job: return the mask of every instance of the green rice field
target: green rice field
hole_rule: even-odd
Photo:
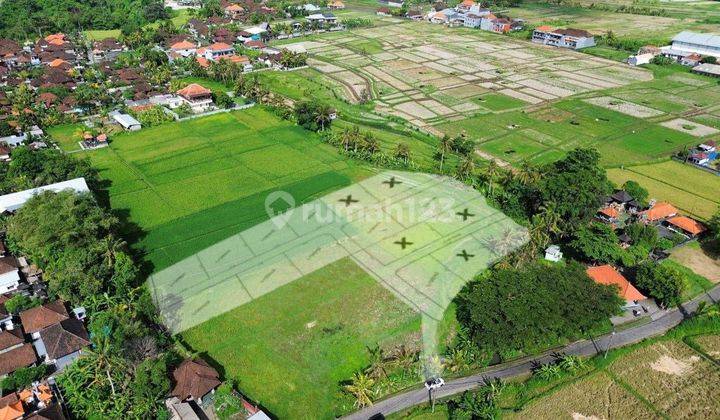
[[[161,269],[233,234],[268,218],[264,205],[265,196],[272,190],[280,189],[291,193],[299,204],[364,177],[368,172],[343,159],[332,148],[320,142],[317,136],[280,119],[258,107],[238,112],[223,113],[179,123],[168,124],[113,136],[110,147],[89,153],[102,178],[107,182],[106,190],[112,208],[137,225],[134,235],[156,269]]]
[[[720,205],[720,196],[716,195],[720,188],[720,177],[683,163],[675,161],[666,161],[658,163],[610,169],[607,171],[609,179],[617,185],[621,185],[628,180],[634,180],[649,191],[650,197],[670,202],[679,209],[688,214],[703,219],[708,219],[715,213]]]

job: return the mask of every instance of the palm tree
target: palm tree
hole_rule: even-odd
[[[363,138],[364,142],[364,149],[372,156],[380,150],[380,146],[378,141],[374,135],[370,132],[366,132]]]
[[[556,210],[555,205],[556,204],[550,203],[549,204],[541,206],[539,215],[543,227],[548,234],[557,234],[561,232],[560,225],[562,222],[562,218]]]
[[[125,248],[126,244],[122,239],[115,238],[113,234],[111,233],[101,240],[101,243],[103,251],[103,256],[108,265],[108,267],[112,267],[115,260],[117,253],[121,251]]]
[[[372,405],[372,398],[375,393],[373,389],[375,382],[371,377],[361,372],[356,372],[353,376],[350,384],[345,385],[344,388],[347,392],[353,395],[356,399],[355,406],[360,408]]]
[[[464,156],[457,168],[457,177],[462,180],[466,180],[471,177],[475,169],[475,165],[473,157],[470,155]]]
[[[535,166],[530,163],[525,159],[521,164],[519,169],[515,175],[519,181],[526,185],[531,184],[535,182],[540,178],[540,174]]]
[[[326,105],[319,105],[316,111],[315,121],[320,127],[320,131],[324,131],[326,124],[330,125],[329,124],[332,120],[331,116],[333,113],[333,109]]]
[[[406,143],[402,142],[396,146],[395,153],[395,157],[403,161],[406,166],[409,163],[410,157],[410,149],[409,147]]]
[[[374,347],[366,347],[370,355],[371,361],[370,366],[364,371],[372,378],[379,379],[386,378],[387,376],[386,364],[387,360],[385,356],[384,351],[377,343]]]
[[[493,195],[493,185],[496,177],[500,169],[495,160],[491,160],[485,169],[485,175],[488,181],[488,194],[491,198]]]
[[[452,139],[446,134],[441,140],[438,147],[438,151],[440,154],[440,170],[442,173],[445,156],[446,154],[451,152],[453,143]]]

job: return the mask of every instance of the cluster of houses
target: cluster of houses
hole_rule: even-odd
[[[464,0],[453,8],[448,8],[441,4],[436,4],[433,10],[425,15],[425,19],[431,23],[442,24],[453,26],[462,26],[484,30],[499,33],[505,33],[523,29],[524,23],[521,19],[511,19],[497,16],[490,10],[481,6],[473,0]],[[414,11],[412,13],[408,12],[408,17],[414,20],[417,15]]]
[[[709,76],[720,77],[720,65],[715,64],[720,58],[720,35],[707,34],[688,31],[683,31],[674,37],[671,42],[671,45],[659,47],[653,46],[645,46],[640,49],[637,54],[630,56],[627,61],[627,63],[634,66],[650,63],[656,56],[663,56],[671,59],[678,63],[692,68],[693,72]]]
[[[705,225],[691,218],[680,214],[679,210],[669,203],[653,201],[645,208],[625,190],[618,190],[606,199],[604,204],[595,215],[596,220],[610,225],[620,233],[618,237],[621,247],[626,248],[632,245],[632,239],[623,229],[633,223],[637,222],[652,226],[657,230],[659,238],[671,239],[676,244],[679,240],[686,241],[696,238],[706,231]],[[625,322],[639,316],[646,314],[658,309],[654,302],[646,297],[631,284],[622,272],[609,264],[587,267],[586,272],[591,279],[600,284],[617,286],[619,295],[625,302],[623,309],[628,315],[621,317],[616,317],[618,321]],[[562,252],[559,246],[553,245],[546,249],[545,260],[556,262],[562,260]],[[666,251],[652,250],[650,257],[658,261],[668,256]]]
[[[2,390],[5,395],[0,398],[0,419],[43,419],[64,420],[65,416],[54,383],[54,377],[84,353],[91,344],[91,339],[86,328],[86,310],[82,307],[69,308],[63,300],[48,300],[42,271],[36,266],[28,263],[24,257],[16,257],[9,252],[0,232],[0,379],[21,369],[44,365],[48,367],[44,379],[21,390]],[[172,371],[172,389],[165,403],[172,420],[197,420],[211,418],[215,391],[222,383],[217,371],[201,359],[186,359]],[[78,178],[27,190],[0,196],[0,214],[10,217],[32,197],[44,191],[86,193],[90,191],[84,179]],[[269,415],[234,391],[241,407],[233,417],[255,420],[270,420]],[[7,301],[20,294],[26,296],[37,302],[36,306],[11,314],[6,307]]]
[[[29,264],[25,257],[11,255],[0,232],[0,377],[6,377],[21,369],[42,365],[46,365],[49,378],[21,390],[14,390],[0,399],[0,419],[40,418],[65,419],[63,412],[52,389],[53,377],[80,356],[91,343],[85,326],[86,310],[81,307],[69,309],[66,303],[60,300],[47,301],[46,283],[42,279],[43,271],[33,264]],[[46,190],[59,191],[69,189],[80,192],[89,191],[83,178],[76,179],[31,190],[0,196],[0,214],[11,214],[23,206],[33,195]],[[6,303],[14,297],[20,295],[28,297],[39,305],[12,314],[6,307]]]
[[[203,112],[212,108],[206,89],[194,87],[180,92],[169,91],[167,85],[154,83],[146,75],[142,64],[136,67],[123,67],[117,59],[131,49],[113,37],[91,43],[82,37],[58,33],[45,36],[34,42],[20,43],[7,39],[0,39],[0,122],[6,121],[16,132],[0,138],[0,161],[8,158],[9,150],[22,144],[30,144],[35,148],[44,147],[43,132],[38,126],[22,127],[18,123],[8,92],[22,85],[27,86],[34,91],[35,103],[32,109],[27,108],[24,112],[37,114],[37,109],[64,114],[66,120],[73,120],[86,114],[102,104],[98,101],[79,103],[75,90],[90,80],[104,80],[111,103],[118,106],[107,119],[128,130],[141,129],[141,124],[131,113],[116,109],[159,105],[172,109],[187,104],[193,112]],[[236,24],[250,14],[271,14],[275,12],[263,3],[248,2],[223,2],[225,15],[203,19],[191,19],[181,34],[166,37],[166,43],[155,47],[164,51],[170,62],[191,57],[203,68],[208,68],[215,62],[226,61],[240,66],[243,71],[250,71],[257,67],[284,69],[288,61],[283,59],[286,52],[265,46],[265,42],[273,37],[287,37],[305,35],[312,27],[314,31],[340,28],[337,18],[324,8],[308,14],[305,22],[282,26],[283,30],[274,32],[267,22],[241,29]],[[80,139],[84,149],[101,147],[107,144],[107,137],[100,135]],[[337,1],[329,4],[328,9],[344,9],[342,2]],[[238,53],[247,50],[256,51],[252,54]],[[108,106],[105,98],[102,106]]]
[[[611,225],[617,229],[621,229],[633,222],[639,222],[656,227],[660,238],[675,239],[679,235],[687,240],[696,238],[706,230],[701,223],[689,217],[681,215],[677,208],[666,202],[651,201],[648,207],[644,208],[626,191],[621,190],[616,192],[607,199],[604,206],[596,213],[597,220]],[[630,246],[630,239],[622,233],[619,238],[624,246]]]
[[[689,162],[702,167],[716,171],[720,171],[720,167],[717,167],[718,159],[717,143],[713,140],[709,140],[691,149],[688,153],[686,159]]]

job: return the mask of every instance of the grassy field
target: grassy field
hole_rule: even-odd
[[[578,3],[617,6],[621,4],[668,10],[669,16],[654,16],[617,13],[585,7],[572,7],[557,5],[539,1],[524,2],[521,6],[509,9],[510,16],[526,19],[532,26],[548,25],[560,27],[569,27],[587,30],[594,34],[603,34],[610,30],[620,36],[639,39],[655,40],[668,40],[682,30],[693,30],[701,32],[708,32],[717,31],[717,25],[705,20],[712,15],[720,14],[720,7],[712,2],[635,2],[620,0],[608,0],[602,1],[582,0]]]
[[[369,363],[367,347],[397,345],[417,337],[419,329],[419,317],[349,259],[343,259],[258,299],[183,333],[181,338],[191,348],[202,353],[219,366],[224,377],[238,380],[243,391],[279,418],[333,418],[337,411],[336,399],[341,391],[339,383]]]
[[[673,250],[670,259],[675,262],[687,268],[697,275],[713,283],[720,283],[720,260],[711,256],[702,248],[698,242],[692,242],[684,246]]]
[[[330,146],[322,144],[316,136],[276,117],[260,108],[256,107],[245,111],[222,114],[119,134],[112,138],[111,147],[89,153],[102,178],[108,181],[106,190],[112,208],[130,219],[139,229],[132,233],[140,241],[136,245],[148,253],[148,260],[158,270],[255,224],[268,218],[263,203],[268,191],[279,189],[287,191],[300,203],[350,183],[365,176],[367,171],[341,158]]]
[[[720,197],[712,192],[720,190],[720,177],[676,161],[665,161],[659,163],[610,169],[607,171],[609,179],[617,185],[621,185],[628,180],[634,180],[647,189],[652,198],[668,201],[684,212],[702,219],[707,219],[715,213],[720,205]]]
[[[311,98],[321,101],[335,108],[338,112],[339,120],[334,124],[336,128],[341,129],[355,125],[359,126],[363,131],[371,131],[378,138],[382,150],[391,155],[397,144],[403,142],[410,146],[412,160],[421,168],[427,169],[435,165],[433,157],[437,147],[437,139],[408,129],[402,125],[372,113],[372,106],[359,104],[351,105],[346,101],[342,86],[328,77],[312,69],[303,69],[298,71],[288,72],[262,72],[257,75],[271,90],[295,101],[299,101]]]
[[[67,124],[52,126],[47,128],[47,133],[57,142],[59,147],[64,151],[68,152],[72,151],[81,150],[79,143],[80,139],[75,134],[78,129],[84,129],[88,128],[84,124],[79,123],[75,124]]]

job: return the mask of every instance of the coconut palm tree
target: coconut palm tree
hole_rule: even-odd
[[[111,233],[104,238],[100,241],[103,251],[102,255],[108,265],[108,267],[112,267],[115,260],[117,253],[121,251],[125,248],[126,244],[122,239],[117,238]]]
[[[367,151],[370,156],[374,155],[376,153],[380,150],[380,146],[378,141],[376,137],[370,132],[366,132],[363,137],[364,143],[364,150]]]
[[[461,180],[466,180],[471,177],[475,169],[475,163],[473,157],[470,155],[463,157],[460,163],[457,168],[456,176]]]
[[[493,195],[493,186],[495,179],[498,174],[500,169],[498,165],[495,160],[491,160],[485,169],[485,176],[487,180],[488,184],[488,194],[491,198]]]
[[[353,395],[356,399],[355,404],[356,407],[360,408],[372,405],[372,398],[375,393],[373,389],[375,382],[371,377],[362,372],[356,372],[352,378],[351,383],[344,386],[345,391]]]
[[[438,152],[440,155],[440,170],[442,173],[445,158],[446,154],[450,153],[452,149],[453,141],[446,133],[440,141],[438,148]]]
[[[332,120],[333,109],[326,105],[319,105],[316,110],[315,122],[320,126],[320,131],[324,131],[327,125],[329,125]]]

